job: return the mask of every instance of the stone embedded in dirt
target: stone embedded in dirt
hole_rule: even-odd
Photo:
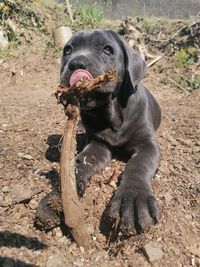
[[[65,260],[63,256],[62,255],[58,255],[54,254],[56,255],[51,255],[48,259],[46,263],[46,267],[61,267],[66,266],[65,264]]]
[[[77,260],[73,262],[73,265],[76,267],[83,267],[85,264],[83,259],[79,259],[81,260]]]
[[[10,193],[12,200],[13,203],[17,203],[29,201],[32,197],[33,196],[33,192],[31,188],[30,184],[16,184],[13,188],[11,192],[10,190]]]
[[[172,202],[171,201],[173,198],[172,194],[170,192],[166,192],[164,195],[164,199],[166,204],[168,205]]]
[[[35,210],[37,209],[38,205],[38,201],[35,199],[31,199],[28,205],[30,209]]]
[[[5,186],[0,190],[4,193],[8,193],[11,189],[11,187],[9,186]]]
[[[144,246],[143,249],[144,254],[148,260],[149,262],[153,262],[158,260],[162,258],[163,256],[163,251],[158,247],[157,246],[157,245],[152,242],[150,242]]]
[[[27,210],[24,204],[17,204],[17,206],[16,204],[12,210],[12,215],[15,220],[18,220],[25,216],[25,215],[27,211]]]
[[[18,157],[23,158],[21,159],[33,160],[33,157],[30,155],[20,152],[18,153]]]
[[[55,227],[57,228],[52,229],[52,235],[54,236],[58,239],[63,237],[63,235],[62,231],[60,227]]]

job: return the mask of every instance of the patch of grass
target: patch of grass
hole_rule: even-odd
[[[175,57],[175,65],[180,68],[186,68],[190,65],[194,64],[198,59],[198,52],[196,48],[191,46],[187,48],[182,48],[178,51],[176,52]]]
[[[82,4],[79,2],[78,2],[74,5],[73,12],[75,20],[73,24],[73,28],[77,31],[87,28],[95,28],[99,26],[103,19],[104,18],[103,13],[96,4],[97,3],[94,3],[90,5]]]
[[[160,19],[158,17],[150,16],[146,16],[144,17],[136,17],[137,21],[141,23],[142,27],[148,35],[149,34],[155,35],[158,34],[160,31]]]
[[[200,89],[200,76],[198,77],[194,77],[196,78],[192,81],[188,80],[186,81],[187,85],[187,89],[190,93],[191,92],[197,89]]]

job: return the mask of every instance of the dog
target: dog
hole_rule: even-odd
[[[140,233],[146,230],[160,219],[160,211],[158,203],[152,191],[151,181],[159,165],[160,157],[160,151],[155,129],[159,127],[161,119],[161,111],[159,106],[152,94],[139,82],[145,77],[146,65],[142,58],[133,49],[128,46],[118,33],[110,30],[85,30],[74,34],[64,48],[61,62],[60,83],[65,86],[71,86],[82,77],[93,78],[112,70],[116,72],[117,78],[117,82],[110,82],[85,95],[80,101],[80,110],[81,120],[84,126],[88,140],[88,142],[84,149],[76,157],[76,169],[77,191],[80,197],[84,194],[89,180],[96,172],[102,169],[115,157],[127,163],[125,169],[122,175],[120,183],[109,205],[106,213],[109,218],[113,218],[120,217],[120,229],[126,232],[136,231]]]

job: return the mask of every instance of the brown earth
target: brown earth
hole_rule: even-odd
[[[64,129],[65,117],[62,107],[56,104],[56,99],[50,95],[55,91],[59,81],[59,58],[43,46],[33,45],[28,48],[21,48],[16,51],[11,52],[5,61],[0,63],[1,82],[0,89],[0,177],[1,181],[0,202],[0,266],[75,266],[79,267],[84,266],[151,266],[142,251],[142,246],[152,241],[156,247],[161,248],[163,252],[162,258],[154,262],[153,266],[200,266],[200,196],[200,177],[199,173],[200,151],[199,128],[200,104],[200,89],[188,94],[170,85],[165,85],[161,82],[166,78],[165,70],[159,74],[154,67],[149,70],[144,82],[156,97],[162,108],[162,123],[158,133],[162,155],[160,167],[153,180],[153,187],[161,207],[161,220],[146,233],[132,237],[127,240],[120,240],[108,245],[105,237],[99,230],[101,216],[113,193],[113,186],[103,183],[112,175],[114,170],[119,174],[123,169],[124,164],[114,161],[103,171],[95,175],[87,189],[84,199],[86,220],[92,236],[92,248],[87,253],[80,249],[67,237],[63,234],[59,227],[46,233],[35,228],[34,223],[34,216],[40,199],[48,193],[57,182],[59,167],[59,163],[51,162],[45,158],[45,153],[49,146],[48,143],[58,140]],[[10,72],[14,67],[16,74]]]

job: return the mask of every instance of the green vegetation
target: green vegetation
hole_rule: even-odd
[[[79,2],[77,2],[74,6],[73,11],[75,20],[72,26],[76,30],[80,30],[86,28],[94,28],[99,26],[103,19],[103,13],[96,4],[97,3],[94,3],[90,5],[82,4]]]
[[[54,0],[0,0],[0,30],[3,30],[4,37],[9,41],[9,47],[17,46],[19,42],[23,41],[29,41],[33,36],[33,32],[38,32],[36,33],[42,35],[51,36],[52,30],[60,26],[64,25],[68,25],[72,27],[73,31],[77,31],[82,29],[98,27],[103,19],[103,15],[102,11],[98,8],[96,4],[88,5],[81,4],[80,2],[76,2],[73,6],[73,10],[74,22],[72,23],[70,22],[65,5],[65,3],[58,3]],[[2,55],[2,46],[0,52]],[[48,44],[48,48],[52,46]]]
[[[192,90],[200,89],[200,76],[197,76],[193,81],[187,80],[186,79],[187,86],[187,90],[190,92],[194,91]]]
[[[144,29],[147,34],[150,34],[155,35],[159,33],[161,28],[160,27],[160,21],[161,19],[157,17],[151,16],[146,16],[142,17],[137,17],[137,21],[141,23],[142,28]]]
[[[187,48],[182,48],[178,51],[176,52],[175,57],[175,62],[176,66],[182,68],[186,68],[190,65],[194,64],[198,60],[198,56],[197,49],[194,47],[190,46]]]
[[[29,1],[24,1],[16,0],[18,1],[6,0],[1,0],[0,5],[0,25],[3,30],[5,35],[9,42],[14,41],[14,42],[18,40],[19,36],[17,29],[17,27],[28,29],[32,29],[35,27],[40,28],[44,25],[43,24],[44,19],[42,15],[37,12],[33,11],[30,7],[25,7],[24,2],[31,2]]]

